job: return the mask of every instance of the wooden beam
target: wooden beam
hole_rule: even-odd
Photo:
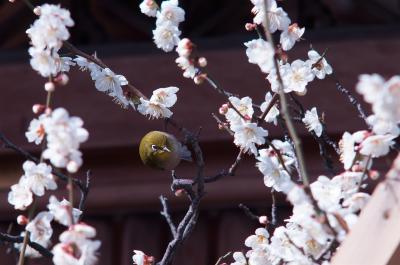
[[[343,264],[356,265],[360,264],[369,265],[396,265],[400,264],[400,172],[400,154],[395,161],[391,170],[388,174],[386,180],[379,184],[375,190],[369,202],[361,213],[358,221],[354,226],[334,257],[331,265],[345,265]]]

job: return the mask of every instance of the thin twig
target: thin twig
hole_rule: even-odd
[[[33,242],[28,239],[27,244],[28,245],[35,250],[39,252],[42,256],[51,258],[53,255],[50,250],[35,242]],[[0,233],[0,241],[4,242],[17,243],[23,243],[24,239],[24,237],[22,236],[14,236],[4,233]]]
[[[241,209],[242,209],[246,216],[250,218],[250,219],[255,221],[258,222],[259,222],[259,216],[258,216],[251,211],[247,206],[241,203],[237,206]]]
[[[226,254],[220,257],[219,258],[215,264],[215,265],[219,265],[222,261],[222,260],[226,259],[229,255],[231,255],[232,252],[227,252]]]
[[[169,213],[167,202],[167,198],[165,196],[161,195],[159,198],[162,205],[163,209],[160,213],[161,215],[165,217],[165,219],[170,228],[171,232],[174,238],[175,237],[177,233],[176,228]]]
[[[302,178],[304,186],[309,186],[310,184],[308,176],[306,169],[304,156],[303,153],[301,140],[298,136],[294,126],[291,119],[290,114],[288,110],[288,105],[286,97],[284,91],[284,86],[281,74],[280,73],[279,65],[276,54],[273,59],[276,71],[279,84],[279,88],[278,90],[280,99],[281,107],[282,114],[285,120],[286,126],[289,132],[289,134],[293,141],[295,146],[295,150],[299,164],[300,174]],[[272,47],[275,47],[273,38],[269,30],[269,20],[267,14],[264,19],[265,25],[265,34],[268,41]],[[267,11],[267,4],[264,0],[264,7]]]

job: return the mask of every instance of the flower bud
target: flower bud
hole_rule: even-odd
[[[205,57],[201,57],[198,59],[198,63],[200,67],[205,67],[207,65],[207,61]]]
[[[29,223],[29,219],[27,217],[23,215],[19,215],[17,218],[17,223],[20,225],[27,225]]]
[[[263,225],[267,225],[268,224],[268,220],[267,216],[260,216],[259,219],[259,223]]]
[[[45,89],[45,91],[49,92],[53,92],[55,89],[55,84],[52,82],[46,82],[44,87]]]
[[[32,110],[34,114],[40,114],[44,112],[46,107],[44,105],[40,104],[35,104],[32,106]]]
[[[37,6],[33,9],[33,13],[37,15],[38,16],[42,15],[41,14],[41,10],[40,6]]]
[[[205,74],[202,74],[195,76],[194,79],[193,78],[195,84],[199,85],[203,83],[205,79],[206,75]]]
[[[62,73],[58,75],[54,80],[56,82],[61,85],[66,85],[68,83],[69,79],[68,75],[64,73]]]
[[[376,180],[378,179],[380,175],[378,171],[374,170],[370,170],[369,172],[369,176],[372,180]]]
[[[252,31],[256,28],[256,24],[252,23],[246,23],[245,25],[245,29],[248,31]]]
[[[184,195],[184,189],[179,189],[175,191],[175,196],[178,197],[182,197],[180,196]]]
[[[219,113],[222,115],[224,115],[228,112],[229,106],[228,104],[223,104],[219,109]]]
[[[75,161],[71,161],[67,164],[67,168],[66,166],[68,172],[72,173],[76,173],[78,171],[79,167],[79,166]]]

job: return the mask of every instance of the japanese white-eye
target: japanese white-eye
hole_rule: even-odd
[[[172,170],[180,163],[181,159],[191,161],[190,151],[184,146],[172,135],[165,132],[157,131],[151,131],[144,136],[141,140],[139,148],[139,152],[142,162],[146,165],[150,167],[155,169],[166,170]]]

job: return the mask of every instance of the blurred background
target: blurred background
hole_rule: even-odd
[[[84,164],[77,177],[85,178],[86,169],[92,171],[91,188],[86,207],[84,220],[98,229],[98,237],[102,242],[99,265],[132,264],[132,249],[139,249],[159,260],[171,237],[167,224],[159,213],[161,207],[158,197],[162,194],[168,197],[173,218],[178,223],[188,205],[187,198],[174,196],[169,189],[171,178],[169,172],[159,172],[145,167],[139,160],[138,144],[142,136],[152,129],[164,130],[163,121],[149,121],[132,110],[124,110],[112,102],[110,98],[96,90],[88,74],[73,69],[70,74],[70,82],[67,86],[58,88],[52,105],[66,107],[71,114],[82,117],[91,139],[83,146]],[[138,7],[140,1],[120,0],[54,1],[69,9],[76,24],[71,31],[71,41],[87,53],[95,53],[115,72],[123,75],[148,96],[156,87],[179,86],[178,102],[173,109],[174,118],[192,130],[202,127],[200,138],[205,157],[207,175],[213,175],[231,166],[238,152],[229,135],[219,130],[212,116],[226,100],[206,84],[198,86],[184,77],[175,64],[176,53],[167,54],[157,49],[152,42],[152,30],[156,21],[141,14]],[[353,92],[359,74],[377,72],[387,77],[399,73],[400,21],[400,0],[335,0],[288,0],[278,2],[295,22],[307,29],[303,39],[289,54],[290,59],[306,59],[310,45],[321,53],[328,48],[326,58],[333,67],[335,75],[322,81],[316,80],[309,87],[307,96],[299,99],[306,108],[317,107],[320,113],[325,113],[328,134],[337,141],[346,130],[351,132],[366,128],[354,108],[335,86],[337,81]],[[251,96],[256,104],[261,104],[270,85],[257,66],[248,63],[243,43],[257,37],[256,33],[245,31],[244,24],[253,20],[250,11],[252,7],[250,0],[181,0],[180,5],[186,10],[186,21],[181,24],[182,36],[189,37],[198,45],[199,53],[208,59],[207,72],[225,89],[243,96]],[[218,258],[229,251],[244,250],[244,240],[258,225],[237,208],[242,202],[260,215],[271,215],[271,194],[263,184],[263,176],[256,170],[254,158],[245,157],[235,175],[207,185],[198,223],[191,237],[180,249],[173,264],[215,264]],[[43,86],[45,81],[30,68],[27,50],[28,40],[25,31],[36,17],[18,0],[13,5],[3,0],[0,5],[0,131],[15,143],[36,154],[40,151],[26,142],[24,134],[33,115],[31,108],[34,103],[44,103],[45,93]],[[22,173],[23,157],[5,149],[0,149],[0,230],[5,231],[14,223],[10,234],[18,235],[20,228],[14,222],[18,213],[7,202],[8,187],[17,182]],[[298,128],[303,140],[308,170],[315,177],[326,172],[317,144],[300,124]],[[290,207],[282,197],[278,196],[278,220],[283,221],[290,211]],[[195,166],[183,162],[177,169],[178,176],[189,178],[194,175]],[[3,243],[0,247],[1,264],[15,264],[15,253],[6,254],[7,247]],[[283,137],[282,129],[269,124],[268,129],[272,139]],[[62,183],[56,194],[58,198],[68,197]],[[381,161],[374,166],[384,172],[389,161]],[[41,259],[28,261],[30,265],[51,263]],[[39,209],[45,209],[47,197],[39,202]],[[341,165],[334,164],[335,172],[340,173]],[[32,1],[36,6],[44,1]],[[333,159],[337,160],[336,154],[331,153]],[[166,127],[172,133],[176,133],[172,128]]]

